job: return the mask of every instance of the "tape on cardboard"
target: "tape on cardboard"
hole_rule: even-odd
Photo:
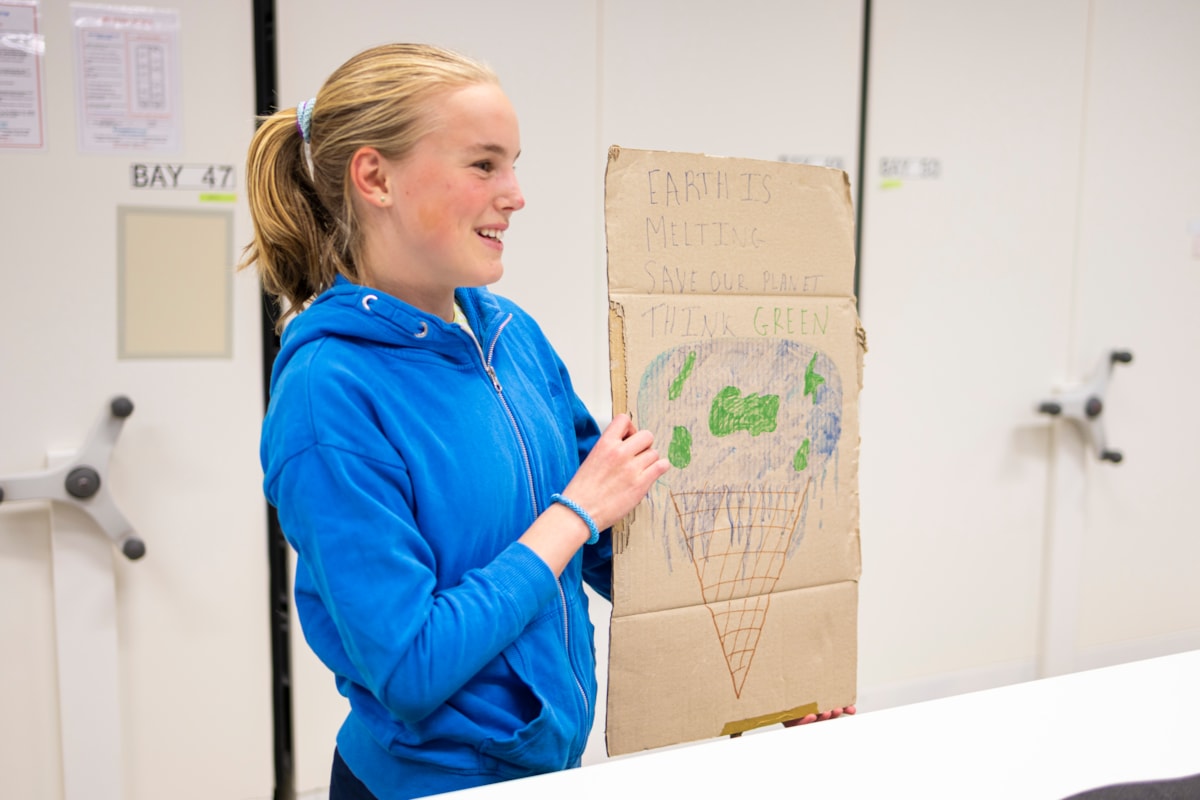
[[[737,721],[727,722],[721,732],[722,736],[740,734],[753,729],[800,719],[811,714],[820,714],[817,702],[813,702],[783,711]]]

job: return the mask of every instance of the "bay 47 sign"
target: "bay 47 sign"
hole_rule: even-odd
[[[130,186],[136,189],[178,190],[197,191],[232,190],[236,187],[236,173],[234,165],[218,164],[133,163],[130,167]]]

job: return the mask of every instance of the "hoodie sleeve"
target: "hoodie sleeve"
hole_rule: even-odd
[[[305,635],[312,649],[335,672],[367,688],[396,718],[412,723],[426,718],[510,645],[548,603],[557,602],[558,590],[553,572],[527,546],[514,541],[480,566],[465,572],[454,584],[439,586],[439,567],[433,549],[415,522],[413,481],[399,451],[379,433],[369,406],[337,391],[311,395],[307,387],[293,383],[279,390],[289,401],[273,403],[264,430],[263,446],[266,496],[278,510],[282,530],[303,562],[307,587],[321,602],[308,604],[316,617],[305,621]],[[348,373],[338,377],[342,387],[356,380]]]

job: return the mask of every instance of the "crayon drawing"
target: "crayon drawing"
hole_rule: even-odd
[[[650,503],[673,572],[674,553],[684,552],[692,564],[724,654],[736,697],[740,697],[762,632],[773,591],[787,561],[803,540],[807,505],[816,479],[818,487],[836,453],[841,432],[842,384],[833,360],[808,344],[784,339],[712,339],[671,348],[654,359],[644,373],[638,391],[637,424],[652,431],[674,467],[650,493]]]

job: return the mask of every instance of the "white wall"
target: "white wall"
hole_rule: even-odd
[[[925,681],[938,694],[951,679],[965,688],[1034,676],[1042,591],[1042,555],[1051,453],[1050,426],[1032,412],[1064,362],[1069,326],[1086,65],[1087,1],[997,4],[883,0],[874,4],[861,272],[862,312],[870,346],[864,373],[861,474],[863,545],[861,676],[864,706],[906,699]],[[926,177],[893,175],[883,162],[924,164]]]

